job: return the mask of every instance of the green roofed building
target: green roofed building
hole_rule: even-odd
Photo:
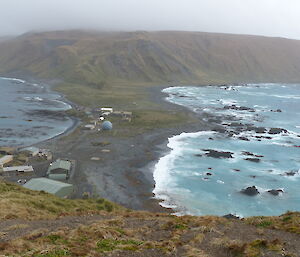
[[[71,169],[71,162],[69,161],[58,159],[49,166],[47,173],[48,178],[58,180],[66,180],[69,178]]]
[[[53,194],[59,197],[65,198],[70,195],[73,191],[73,185],[50,179],[46,178],[35,178],[30,180],[22,186],[26,188],[37,191],[44,191],[48,193]]]

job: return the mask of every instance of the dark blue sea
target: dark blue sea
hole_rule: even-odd
[[[64,111],[69,109],[72,107],[61,100],[61,96],[49,91],[47,86],[38,84],[30,83],[20,79],[0,78],[0,146],[27,146],[53,137],[60,134],[73,125],[73,121],[65,115]]]

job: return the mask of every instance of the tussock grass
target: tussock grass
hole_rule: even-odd
[[[63,224],[56,228],[39,228],[35,226],[30,230],[30,221],[26,222],[27,226],[17,225],[9,227],[0,233],[0,237],[5,238],[9,233],[13,233],[19,229],[26,229],[27,234],[9,241],[0,243],[0,253],[9,256],[53,257],[72,256],[108,256],[116,251],[120,256],[129,256],[133,252],[141,257],[145,251],[153,252],[153,256],[183,256],[208,257],[210,251],[218,251],[231,256],[256,257],[261,256],[280,256],[282,249],[290,246],[278,234],[271,236],[272,232],[269,228],[297,233],[295,228],[299,228],[299,213],[287,213],[278,217],[254,217],[239,221],[230,221],[224,218],[212,216],[195,217],[191,216],[178,217],[162,213],[152,213],[141,211],[126,210],[104,199],[97,199],[75,200],[61,199],[43,192],[31,191],[14,184],[4,182],[0,182],[0,219],[17,218],[30,220],[43,219],[52,219],[66,215],[76,215],[101,213],[101,218],[88,225],[80,224],[76,227]],[[250,238],[241,234],[250,232],[245,227],[255,226]],[[239,239],[230,231],[234,228],[241,233]],[[293,247],[284,251],[292,257],[295,252]],[[239,229],[243,228],[244,232]]]
[[[293,233],[300,234],[300,213],[298,212],[288,212],[278,217],[263,217],[265,216],[259,217],[251,217],[246,219],[246,222],[253,225],[257,226],[257,227],[274,229],[287,231]]]
[[[0,219],[17,219],[17,218],[30,220],[37,219],[53,219],[59,216],[74,214],[83,214],[91,212],[107,211],[109,212],[122,209],[121,207],[106,200],[102,199],[90,199],[78,200],[62,199],[50,194],[40,191],[32,191],[11,183],[0,181]]]

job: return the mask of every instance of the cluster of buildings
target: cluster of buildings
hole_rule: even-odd
[[[126,111],[117,111],[112,108],[106,108],[106,107],[104,108],[96,109],[97,113],[98,111],[100,115],[99,119],[102,120],[106,117],[110,115],[112,116],[119,117],[122,119],[120,120],[131,122],[132,116],[132,112]]]
[[[6,174],[6,175],[18,173],[33,172],[33,167],[31,166],[25,165],[26,163],[27,163],[29,158],[26,155],[21,157],[16,154],[18,154],[16,150],[16,149],[8,147],[1,147],[0,150],[0,174],[2,175]],[[23,163],[24,165],[17,165],[14,164],[15,158],[17,158],[18,163]],[[21,153],[21,151],[18,152]]]
[[[17,182],[24,185],[24,187],[32,190],[43,191],[50,193],[63,198],[70,196],[74,190],[74,185],[67,183],[70,178],[73,166],[70,160],[57,159],[49,164],[48,169],[38,177],[32,165],[28,165],[29,160],[52,161],[53,157],[52,153],[46,149],[40,149],[36,147],[28,147],[18,150],[6,147],[2,147],[0,150],[0,176],[10,176],[16,178]],[[92,111],[90,117],[94,119],[83,127],[84,129],[91,130],[96,129],[98,125],[100,125],[99,130],[112,130],[112,123],[106,119],[109,117],[118,117],[122,121],[132,122],[132,112],[124,111],[117,111],[112,109],[114,108],[103,107]],[[21,180],[19,175],[24,175]],[[23,165],[14,165],[15,163],[21,164]],[[110,151],[105,149],[102,151]]]
[[[28,172],[32,172],[34,171],[33,167],[29,165],[25,165],[27,162],[28,164],[29,158],[33,157],[42,158],[46,160],[52,160],[52,153],[49,151],[45,149],[41,149],[34,147],[29,147],[21,149],[17,151],[16,149],[7,147],[1,147],[0,150],[0,174],[5,174],[10,173],[11,174],[21,172],[25,173]],[[25,164],[23,165],[14,165],[14,161],[16,158],[18,162]],[[23,154],[22,156],[20,155]]]
[[[117,111],[110,107],[104,107],[100,108],[97,108],[93,110],[93,112],[89,112],[91,118],[93,118],[95,119],[91,121],[91,123],[85,125],[83,129],[90,130],[96,129],[98,124],[103,124],[105,121],[109,116],[113,117],[117,117],[120,118],[121,121],[124,121],[131,122],[132,118],[132,112],[126,111]],[[103,127],[102,126],[99,130],[103,129]],[[92,113],[96,114],[94,115],[92,115]]]
[[[72,194],[74,190],[73,185],[65,182],[70,178],[72,164],[71,161],[67,160],[58,159],[50,164],[45,177],[39,178],[34,178],[30,180],[23,185],[26,188],[33,190],[40,191],[44,191],[55,195],[59,197],[65,198]]]
[[[53,157],[51,152],[49,150],[45,149],[40,149],[36,147],[28,147],[21,149],[20,152],[24,152],[31,156],[32,157],[37,157],[42,158],[46,160],[52,160]]]
[[[43,191],[53,194],[60,197],[67,197],[72,193],[74,189],[72,184],[66,183],[69,179],[71,175],[72,167],[72,162],[68,160],[58,159],[51,163],[50,163],[45,175],[45,177],[36,178],[34,172],[34,168],[30,165],[26,165],[28,161],[36,158],[46,161],[51,161],[53,157],[51,151],[44,149],[40,149],[36,147],[28,147],[21,149],[17,150],[13,148],[1,147],[0,150],[0,175],[12,178],[16,178],[18,183],[23,184],[24,187],[32,190]],[[22,156],[24,163],[18,166],[13,164],[16,162],[15,158],[19,158],[20,154]],[[20,179],[20,175],[24,175],[22,177],[27,179]],[[20,160],[16,161],[20,163]]]

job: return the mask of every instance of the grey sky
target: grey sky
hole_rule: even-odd
[[[300,0],[0,0],[0,35],[18,34],[33,30],[82,29],[117,30],[184,30],[248,34],[288,37],[300,39]]]

